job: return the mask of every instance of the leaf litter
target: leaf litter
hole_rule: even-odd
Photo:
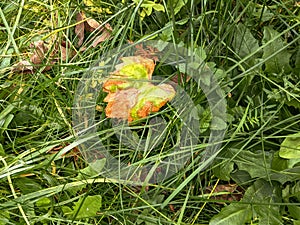
[[[11,72],[33,73],[42,67],[43,72],[50,70],[54,64],[56,64],[59,60],[66,61],[73,58],[76,54],[75,48],[72,44],[65,41],[58,41],[57,35],[54,35],[48,42],[41,40],[35,41],[30,44],[30,50],[27,54],[31,55],[29,59],[22,60],[14,65]],[[78,38],[77,46],[79,47],[83,44],[85,36],[85,31],[89,32],[93,32],[97,31],[97,36],[95,36],[91,46],[96,47],[103,42],[111,38],[112,27],[107,22],[104,26],[99,22],[91,18],[87,18],[83,12],[79,12],[76,16],[77,23],[75,27],[75,33]],[[84,51],[86,49],[84,48],[79,49]]]
[[[75,51],[71,50],[71,45],[64,41],[58,42],[56,41],[56,37],[54,37],[53,40],[47,43],[47,42],[41,40],[30,43],[30,48],[33,49],[33,53],[29,53],[30,57],[29,60],[23,60],[13,66],[13,72],[33,73],[35,71],[43,67],[42,71],[44,72],[50,70],[54,64],[58,62],[60,58],[63,61],[67,61],[68,58],[73,58],[75,55]]]

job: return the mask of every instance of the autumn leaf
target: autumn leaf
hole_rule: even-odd
[[[144,84],[146,80],[151,80],[155,65],[152,59],[145,58],[138,56],[132,56],[128,57],[124,57],[120,59],[124,62],[115,66],[116,70],[113,72],[111,74],[107,81],[103,85],[103,90],[107,92],[116,92],[117,90],[124,89],[132,87],[138,87]]]
[[[137,50],[135,51],[135,55],[138,56],[142,56],[142,57],[151,59],[155,62],[159,60],[158,59],[157,53],[159,52],[158,49],[154,48],[155,47],[149,46],[143,47],[143,44],[137,44],[139,45],[135,45],[135,47]],[[131,43],[133,42],[128,42]]]
[[[32,53],[31,54],[30,52],[31,56],[29,60],[23,60],[19,62],[14,65],[12,71],[15,72],[29,73],[33,73],[35,69],[39,68],[41,65],[46,64],[43,62],[45,59],[49,49],[45,43],[45,42],[40,40],[32,43],[30,45],[31,48],[34,49]],[[42,70],[45,71],[51,69],[51,66],[47,66]]]
[[[33,55],[31,56],[30,60],[33,64],[37,65],[42,64],[43,61],[48,51],[48,47],[45,45],[44,41],[37,41],[30,44],[30,47],[34,49]]]
[[[123,57],[122,60],[124,62],[116,66],[117,71],[112,75],[114,76],[118,76],[136,79],[144,79],[151,80],[153,71],[154,71],[155,65],[152,59],[145,58],[138,56],[132,56],[130,57]]]
[[[147,117],[150,113],[159,111],[161,107],[165,105],[168,101],[172,100],[175,95],[175,91],[171,85],[165,84],[161,84],[157,86],[150,83],[148,83],[138,89],[136,88],[131,88],[123,90],[118,90],[115,92],[110,92],[103,101],[108,103],[108,104],[105,110],[107,118],[113,118],[126,119],[130,122],[143,118]]]
[[[172,81],[177,84],[180,83],[184,83],[188,82],[191,78],[191,77],[182,73],[178,74],[178,73],[170,79],[172,80]]]
[[[146,117],[153,112],[158,112],[162,106],[173,99],[176,93],[172,86],[168,84],[153,85],[151,82],[152,74],[155,67],[154,61],[151,59],[138,56],[130,56],[121,58],[123,62],[115,66],[115,71],[111,73],[107,80],[103,85],[103,91],[108,92],[108,94],[104,100],[104,102],[108,102],[105,112],[108,118],[113,118],[126,119],[130,122]]]
[[[104,100],[105,102],[109,102],[105,110],[106,115],[108,118],[112,118],[127,119],[130,117],[130,112],[131,108],[135,105],[137,101],[137,97],[139,93],[138,89],[133,88],[129,88],[131,89],[124,90],[120,90],[114,93],[109,93]]]
[[[101,25],[101,24],[94,19],[92,18],[88,18],[87,20],[86,18],[85,24],[85,28],[88,32],[92,32],[99,28]]]
[[[61,41],[61,43],[55,45],[55,48],[51,55],[52,58],[58,61],[61,58],[62,61],[67,61],[69,59],[73,58],[76,54],[76,52],[72,49],[72,45],[68,42],[64,41]],[[60,57],[59,58],[58,53],[60,53]]]
[[[138,95],[137,102],[131,109],[130,112],[129,122],[133,121],[138,119],[147,117],[151,112],[158,112],[162,106],[164,106],[167,102],[172,100],[175,96],[175,91],[171,85],[167,84],[161,84],[156,86],[151,84],[152,83],[148,83],[147,85],[142,86],[139,90],[140,94]]]
[[[99,44],[109,39],[110,39],[111,35],[112,28],[111,27],[109,24],[105,24],[105,25],[101,30],[102,35],[101,33],[101,35],[96,37],[92,44],[93,47],[95,47]]]

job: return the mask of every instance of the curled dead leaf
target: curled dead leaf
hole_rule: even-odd
[[[111,37],[111,34],[112,28],[108,23],[103,26],[102,26],[101,22],[99,22],[92,18],[86,18],[86,16],[83,12],[79,12],[76,16],[77,25],[75,27],[75,33],[78,37],[78,41],[77,45],[80,46],[83,44],[84,38],[84,31],[93,32],[98,29],[98,31],[99,35],[95,38],[92,44],[93,47],[95,47],[99,44],[107,40]]]
[[[144,48],[142,44],[139,44],[134,47],[138,50],[135,51],[135,55],[137,56],[141,56],[145,58],[151,59],[155,62],[157,62],[159,60],[157,54],[159,52],[158,49],[155,48],[151,46],[147,46]]]
[[[85,28],[88,32],[92,32],[94,31],[102,25],[94,19],[90,18],[91,19],[87,19],[85,23]]]
[[[18,63],[14,66],[12,70],[13,72],[32,73],[37,69],[43,67],[43,71],[46,71],[51,69],[52,65],[56,63],[59,59],[65,61],[70,58],[72,58],[75,54],[75,52],[71,49],[70,45],[63,41],[59,43],[58,42],[53,45],[55,46],[51,48],[48,46],[52,45],[44,42],[45,41],[40,41],[42,40],[31,43],[30,46],[33,50],[33,52],[30,58],[30,61],[24,60]]]
[[[100,31],[102,31],[102,34],[101,35],[96,37],[92,44],[93,47],[95,47],[99,44],[109,39],[110,39],[111,35],[112,28],[111,27],[109,24],[105,24],[104,28]]]
[[[21,61],[13,66],[12,71],[15,72],[29,73],[33,73],[33,69],[34,69],[32,65],[29,61],[24,60],[22,61]]]
[[[54,53],[51,52],[47,58],[47,56],[49,49],[46,43],[45,42],[40,40],[32,43],[30,45],[31,48],[34,48],[33,54],[30,58],[30,60],[34,66],[34,68],[38,68],[43,65],[48,64],[54,64],[55,62],[51,57]],[[43,71],[47,71],[51,69],[51,67],[52,66],[48,65],[43,68]],[[43,61],[46,60],[46,62]]]
[[[62,61],[67,61],[69,59],[73,58],[76,54],[76,53],[71,47],[71,45],[64,41],[63,40],[59,46],[58,44],[54,52],[58,54],[59,52],[61,57],[57,56],[56,57],[58,61],[60,57]]]
[[[48,48],[45,44],[44,41],[37,41],[30,44],[31,49],[32,48],[34,48],[34,50],[33,54],[30,59],[31,62],[36,65],[42,64],[42,63],[45,58],[46,53],[48,52]]]
[[[75,27],[75,34],[77,35],[78,39],[77,46],[81,46],[83,44],[84,36],[84,18],[82,13],[80,11],[76,16],[76,20],[78,24]]]

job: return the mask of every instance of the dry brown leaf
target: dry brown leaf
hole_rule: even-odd
[[[48,65],[43,68],[43,72],[51,69],[52,65],[56,63],[59,59],[61,59],[65,62],[68,58],[72,58],[75,54],[75,51],[72,51],[70,45],[63,41],[60,43],[57,42],[51,50],[51,52],[49,51],[49,47],[47,47],[51,44],[47,44],[43,41],[37,41],[30,44],[30,47],[34,49],[33,52],[32,56],[30,57],[30,61],[23,60],[15,65],[12,70],[14,72],[31,73],[35,70],[46,64]],[[68,48],[66,48],[67,46],[68,44]]]
[[[56,47],[56,51],[53,51],[57,53],[60,52],[60,57],[63,61],[67,61],[65,60],[69,59],[73,58],[76,54],[76,52],[75,51],[71,49],[71,44],[68,43],[64,41],[62,41],[60,46],[58,46]]]
[[[32,48],[34,48],[34,50],[33,54],[30,59],[31,62],[36,65],[42,64],[43,61],[48,50],[48,48],[45,44],[44,41],[37,41],[30,44],[31,49]]]
[[[221,200],[234,201],[238,201],[243,197],[243,193],[244,193],[243,189],[241,188],[236,184],[219,184],[221,185],[217,185],[213,190],[213,187],[211,186],[206,188],[206,193],[211,193],[211,192],[216,193],[225,192],[229,192],[225,194],[214,195],[211,197],[212,199]],[[221,203],[219,204],[224,204],[222,203]]]
[[[34,50],[33,54],[30,58],[30,60],[34,66],[34,67],[38,67],[42,64],[48,64],[50,60],[50,64],[54,64],[54,62],[55,61],[51,60],[51,53],[49,58],[48,58],[47,62],[43,63],[43,62],[46,57],[48,50],[48,48],[44,41],[37,41],[30,44],[31,49],[32,48],[34,48]],[[43,70],[43,71],[47,71],[51,69],[51,66],[46,66]]]
[[[62,46],[60,46],[61,53],[61,57],[63,61],[66,61],[68,57],[68,54],[66,53],[68,53],[66,48]]]
[[[15,72],[29,73],[33,73],[33,69],[34,69],[31,63],[25,60],[21,61],[13,66],[13,67],[12,71]]]
[[[75,33],[78,37],[79,40],[78,41],[77,45],[80,46],[82,45],[84,38],[84,31],[92,32],[98,29],[99,29],[98,32],[101,33],[100,35],[96,37],[92,44],[93,47],[95,47],[99,44],[110,38],[112,29],[110,25],[106,23],[104,27],[101,27],[101,23],[100,23],[94,19],[91,18],[87,19],[84,13],[85,12],[79,12],[76,16],[76,21],[78,22],[83,21],[85,22],[80,23],[75,26]]]
[[[91,32],[95,31],[99,26],[100,28],[100,23],[96,21],[97,20],[90,18],[92,19],[87,19],[85,23],[85,29],[90,32]]]
[[[105,24],[105,26],[102,30],[102,34],[101,35],[96,37],[92,44],[93,47],[95,47],[99,44],[109,39],[110,39],[111,35],[112,28],[111,27],[109,24]]]
[[[80,46],[83,44],[84,36],[84,17],[82,13],[80,11],[76,16],[76,21],[78,22],[82,22],[80,23],[75,26],[75,34],[77,35],[78,39],[77,45]]]

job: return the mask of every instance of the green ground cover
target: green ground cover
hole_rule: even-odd
[[[292,0],[212,1],[201,0],[143,1],[133,0],[117,1],[83,0],[5,0],[0,2],[0,224],[209,224],[213,225],[270,224],[300,224],[300,34],[300,2]],[[79,80],[102,55],[125,44],[142,40],[164,41],[194,50],[214,74],[223,92],[222,96],[226,103],[227,126],[220,152],[211,165],[201,172],[197,170],[210,130],[211,118],[206,97],[193,79],[188,79],[188,74],[181,74],[183,78],[179,83],[197,107],[201,125],[199,143],[193,146],[193,156],[180,171],[162,182],[137,186],[121,183],[113,179],[106,179],[91,168],[80,152],[80,146],[72,122],[72,109]],[[158,114],[170,122],[168,137],[179,135],[180,120],[171,116],[171,105],[165,104]],[[108,134],[113,132],[104,110],[106,103],[100,100],[96,108],[99,118],[104,118],[100,129]],[[173,68],[161,68],[154,71],[167,77],[174,75],[180,77],[180,71]],[[123,151],[123,158],[131,162],[139,160],[140,155],[133,151]],[[103,137],[106,147],[118,146],[118,139],[113,135]],[[166,149],[174,143],[169,137],[161,143]],[[137,139],[141,138],[144,129],[141,125],[136,133]],[[159,157],[160,151],[153,151],[151,157]],[[97,168],[103,166],[100,161]]]

